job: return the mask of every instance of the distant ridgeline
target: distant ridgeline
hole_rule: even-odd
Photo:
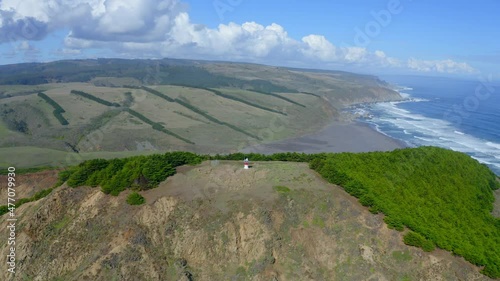
[[[248,80],[235,78],[209,72],[191,61],[175,60],[137,60],[115,59],[100,59],[96,60],[80,60],[60,61],[45,63],[31,63],[11,65],[4,67],[0,66],[0,85],[36,85],[48,83],[88,82],[97,77],[128,77],[143,81],[149,85],[166,84],[180,84],[188,86],[213,88],[220,87],[248,88],[265,92],[283,92],[296,93],[297,91],[283,86],[277,85],[265,80],[259,79]]]
[[[65,182],[72,187],[85,185],[94,187],[99,186],[104,193],[115,195],[126,189],[143,190],[153,188],[176,172],[175,167],[187,164],[194,165],[206,160],[242,160],[247,157],[252,161],[280,161],[309,162],[310,166],[330,182],[340,185],[374,213],[384,213],[385,221],[389,227],[405,232],[404,241],[408,245],[420,247],[426,251],[431,251],[438,247],[463,257],[470,262],[478,266],[483,266],[482,273],[493,278],[500,278],[500,218],[496,218],[491,215],[494,200],[493,191],[500,187],[496,175],[485,166],[465,154],[435,147],[404,148],[390,152],[351,153],[325,153],[310,155],[302,153],[280,153],[269,155],[239,153],[227,155],[199,155],[187,152],[171,152],[161,155],[141,156],[109,160],[98,159],[86,161],[77,166],[69,168],[59,173],[59,184]],[[133,193],[127,200],[135,204],[141,204],[145,201],[139,194]],[[50,191],[25,201],[29,202],[47,195]],[[1,206],[0,213],[4,215],[6,206]]]

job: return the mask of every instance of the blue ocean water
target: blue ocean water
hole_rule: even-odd
[[[481,79],[473,80],[462,80],[446,78],[411,76],[385,76],[381,78],[393,85],[397,85],[397,90],[407,99],[402,102],[390,102],[365,105],[363,109],[370,113],[372,117],[363,121],[369,123],[382,133],[405,142],[410,146],[418,146],[429,145],[442,147],[466,153],[480,162],[489,166],[496,174],[500,176],[500,83]]]

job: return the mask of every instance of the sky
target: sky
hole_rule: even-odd
[[[497,15],[500,10],[500,1],[492,0],[467,1],[463,0],[362,0],[340,1],[320,0],[312,1],[284,0],[90,0],[0,0],[0,64],[108,57],[119,58],[175,58],[238,61],[290,67],[329,69],[375,74],[400,74],[475,77],[484,76],[500,80],[500,29]]]

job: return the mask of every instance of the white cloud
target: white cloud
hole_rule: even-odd
[[[337,53],[336,55],[337,48],[331,43],[322,35],[309,35],[302,38],[302,40],[305,44],[304,49],[303,47],[302,52],[305,56],[316,59],[319,59],[323,61],[332,61],[337,59]]]
[[[349,62],[365,62],[367,58],[368,52],[366,48],[358,47],[346,47],[348,48],[343,48],[344,56],[345,60]]]
[[[472,67],[464,62],[456,62],[450,59],[444,60],[420,60],[413,58],[409,58],[407,64],[408,68],[419,71],[424,72],[429,72],[433,71],[441,73],[475,73],[478,71]]]
[[[19,51],[27,51],[34,50],[34,47],[27,41],[23,41],[17,45],[16,49]]]
[[[32,0],[0,0],[0,43],[10,41],[43,39],[49,33],[61,28],[70,30],[64,41],[64,46],[58,47],[59,53],[72,54],[82,54],[82,50],[92,48],[112,51],[117,54],[127,57],[178,57],[204,59],[238,60],[296,66],[320,66],[324,67],[345,65],[378,68],[376,67],[405,68],[420,71],[428,71],[458,73],[471,73],[475,70],[465,63],[460,63],[450,60],[432,61],[409,59],[406,63],[387,55],[382,50],[370,51],[363,47],[337,47],[323,35],[311,34],[303,37],[299,40],[290,37],[284,27],[274,23],[267,26],[254,22],[220,24],[217,28],[211,28],[191,22],[186,5],[179,0],[51,0],[46,1]]]
[[[377,50],[374,52],[375,58],[373,59],[378,61],[380,65],[384,66],[393,67],[401,67],[402,65],[402,63],[397,59],[392,57],[388,57],[384,52],[380,50]]]

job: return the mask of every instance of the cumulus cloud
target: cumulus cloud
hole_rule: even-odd
[[[47,33],[47,27],[46,23],[40,21],[35,18],[31,17],[17,18],[15,13],[12,11],[5,11],[0,9],[0,43],[13,42],[21,40],[39,40],[44,38]]]
[[[2,20],[1,28],[6,27],[10,29],[16,22],[34,21],[44,28],[37,30],[38,38],[43,38],[46,34],[59,28],[69,28],[72,32],[72,36],[77,38],[100,41],[129,42],[142,41],[140,42],[162,41],[166,33],[173,27],[176,16],[181,12],[186,10],[187,6],[176,0],[131,0],[127,1],[115,0],[77,0],[73,1],[59,0],[44,1],[32,0],[3,0],[0,4],[0,16]]]
[[[302,42],[305,44],[303,50],[302,48],[302,53],[308,57],[318,59],[325,61],[333,60],[337,59],[337,48],[331,43],[322,35],[309,35],[302,38]]]
[[[47,1],[31,0],[0,0],[0,42],[27,40],[41,40],[49,33],[63,28],[70,30],[64,41],[64,46],[58,48],[55,53],[69,55],[74,54],[81,55],[83,50],[90,48],[108,50],[125,57],[141,57],[145,58],[176,57],[205,59],[238,60],[273,64],[311,66],[368,65],[372,67],[405,67],[420,71],[455,72],[472,72],[473,68],[464,63],[458,63],[450,60],[438,61],[429,61],[410,59],[406,64],[378,50],[373,52],[363,47],[350,46],[346,47],[336,46],[323,35],[312,34],[303,37],[299,40],[290,37],[284,27],[275,23],[265,26],[255,22],[221,24],[215,29],[191,22],[186,5],[179,0],[51,0]]]
[[[433,71],[441,73],[474,73],[478,71],[472,67],[464,62],[456,62],[450,59],[444,60],[419,60],[414,58],[410,58],[407,64],[408,68],[419,71],[424,72],[429,72]]]

